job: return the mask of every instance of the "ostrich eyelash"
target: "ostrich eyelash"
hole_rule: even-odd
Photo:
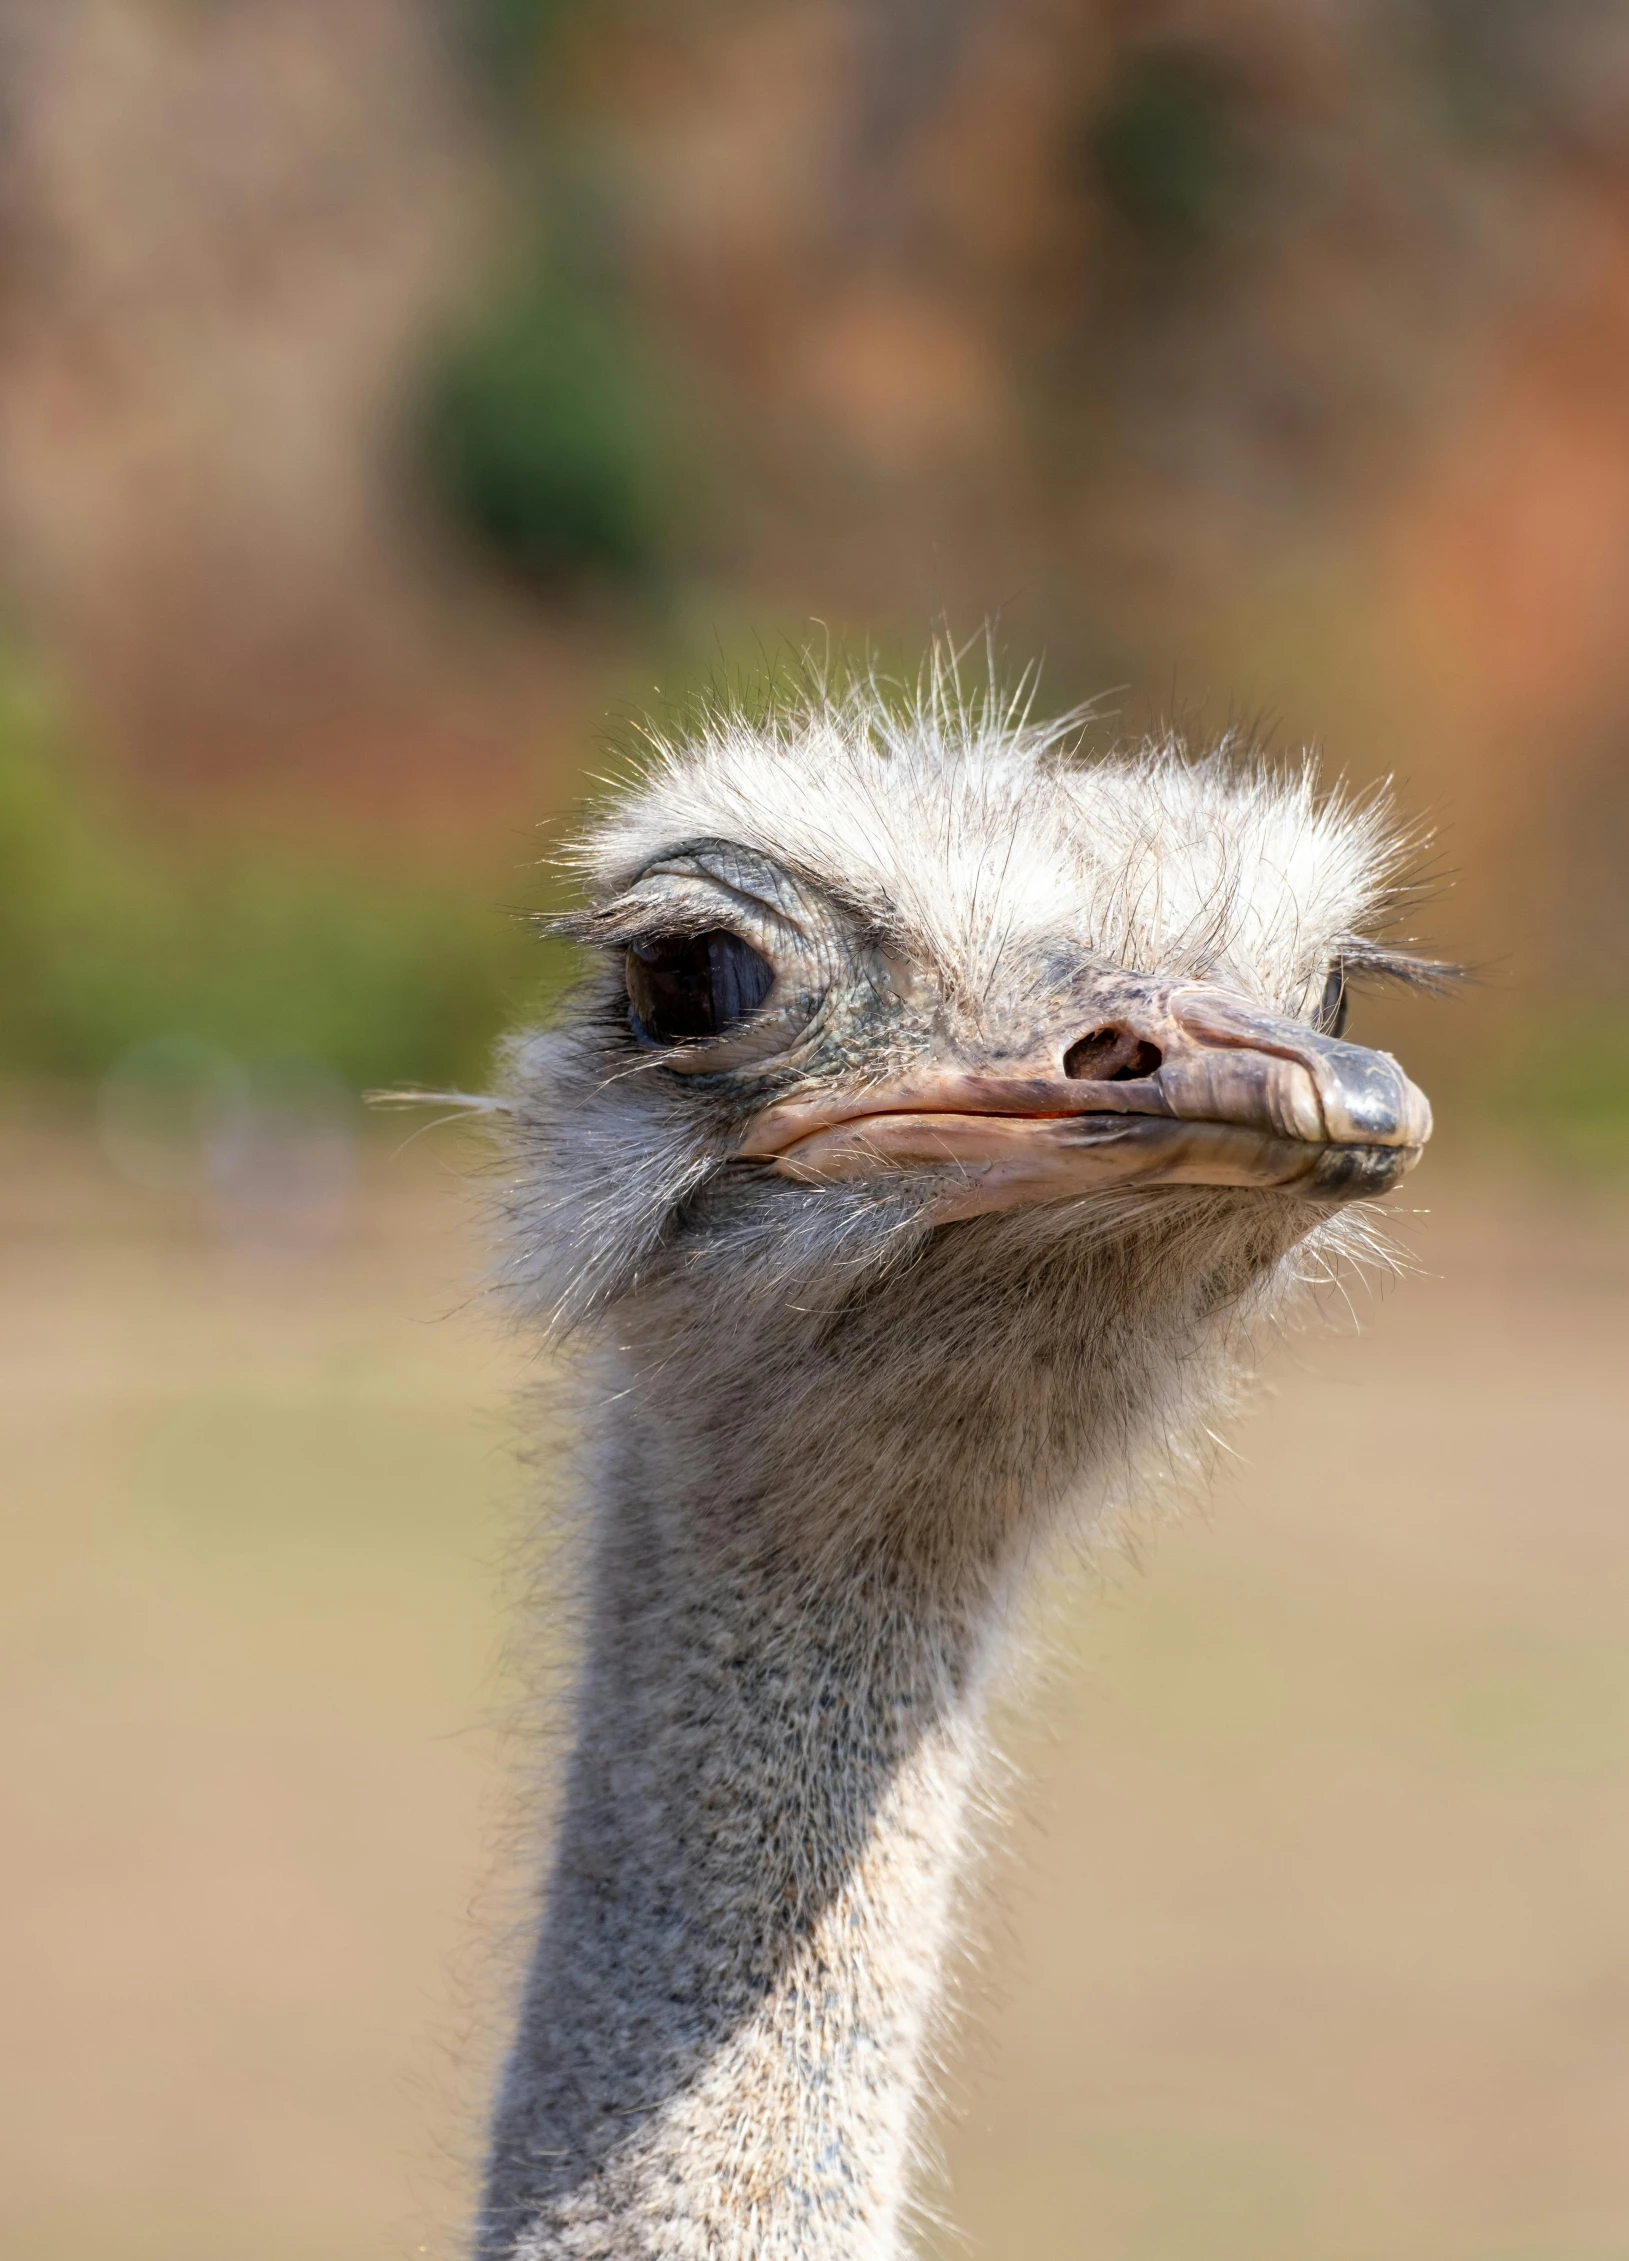
[[[1333,960],[1348,981],[1387,983],[1440,997],[1475,979],[1473,970],[1452,961],[1427,956],[1413,950],[1353,936],[1341,938],[1334,947]]]

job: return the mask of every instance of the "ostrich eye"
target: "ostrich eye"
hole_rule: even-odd
[[[1319,1010],[1317,1026],[1321,1032],[1336,1038],[1344,1036],[1348,1020],[1349,1002],[1344,966],[1338,959],[1331,966],[1327,975]]]
[[[759,952],[733,932],[721,928],[696,935],[661,936],[633,944],[627,951],[625,977],[635,1032],[664,1045],[725,1035],[759,1008],[772,986],[775,970]]]

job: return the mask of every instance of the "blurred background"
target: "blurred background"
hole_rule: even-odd
[[[479,1083],[497,1030],[546,1003],[567,969],[523,916],[550,899],[546,839],[642,716],[815,650],[871,648],[907,675],[937,624],[1042,663],[1042,706],[1097,701],[1099,743],[1175,720],[1196,740],[1241,723],[1398,796],[1438,833],[1408,932],[1483,972],[1453,1005],[1366,1005],[1357,1032],[1405,1051],[1443,1125],[1400,1227],[1422,1267],[1347,1340],[1292,1345],[1215,1510],[1069,1612],[1045,1716],[1012,1729],[1032,1781],[946,2112],[947,2204],[979,2252],[1143,2261],[1624,2261],[1629,2243],[1629,493],[1629,6],[1610,0],[278,0],[0,0],[0,1422],[7,1475],[5,1997],[0,2228],[8,2255],[312,2261],[454,2250],[488,2059],[504,1772],[503,1568],[526,1507],[506,1407],[526,1360],[479,1308],[478,1158],[449,1135],[370,1131],[357,1095],[387,1082]]]

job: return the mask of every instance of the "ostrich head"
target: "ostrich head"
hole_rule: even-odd
[[[600,962],[558,1027],[515,1048],[512,1276],[525,1304],[599,1345],[582,1398],[592,1442],[580,1495],[591,1540],[576,1731],[544,1916],[495,2125],[480,2252],[494,2260],[598,2252],[879,2261],[894,2254],[992,1661],[1032,1544],[1117,1500],[1196,1421],[1274,1294],[1412,1164],[1430,1128],[1426,1104],[1392,1059],[1343,1038],[1347,980],[1431,971],[1375,942],[1400,852],[1379,805],[1318,798],[1310,773],[1279,777],[1226,749],[1193,763],[1170,745],[1086,765],[1057,730],[956,698],[952,682],[898,714],[872,695],[816,700],[762,725],[723,715],[656,761],[600,818],[581,849],[589,899],[575,926]]]
[[[1401,853],[1381,803],[1319,796],[1309,766],[1283,776],[1228,746],[1194,761],[1174,742],[1084,763],[1066,726],[1045,727],[936,686],[902,712],[870,693],[813,701],[763,724],[723,714],[657,758],[599,818],[579,850],[589,905],[572,923],[599,963],[560,1027],[517,1046],[512,1063],[521,1156],[513,1267],[527,1301],[560,1328],[600,1318],[633,1364],[665,1450],[746,1521],[794,1498],[797,1536],[988,1553],[1027,1507],[1108,1481],[1140,1444],[1174,1435],[1213,1392],[1240,1324],[1307,1266],[1292,1251],[1353,1235],[1350,1203],[1396,1185],[1430,1134],[1427,1102],[1390,1056],[1345,1041],[1348,984],[1367,975],[1429,979],[1434,968],[1378,942]]]

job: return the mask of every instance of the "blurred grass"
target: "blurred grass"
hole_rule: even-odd
[[[565,975],[567,955],[518,916],[473,899],[468,882],[437,884],[238,841],[217,843],[208,861],[168,847],[131,823],[73,749],[68,729],[38,677],[12,656],[0,657],[0,1076],[95,1079],[136,1044],[175,1034],[201,1040],[245,1061],[295,1056],[321,1062],[353,1085],[480,1080],[497,1033]]]
[[[1426,1268],[1365,1313],[1364,1337],[1289,1344],[1213,1506],[1047,1609],[1057,1670],[1002,1723],[1026,1778],[994,1862],[943,2123],[954,2213],[969,2233],[922,2238],[934,2261],[1622,2261],[1629,2239],[1626,2163],[1629,1527],[1622,1511],[1629,1212],[1605,1191],[1454,1177],[1430,1162],[1425,1216],[1397,1218]],[[0,1437],[10,1549],[0,1605],[0,1779],[17,1855],[0,1867],[0,1966],[12,2048],[0,2063],[0,2251],[20,2261],[379,2261],[457,2253],[502,2014],[493,1997],[520,1882],[504,1860],[502,1594],[535,1477],[514,1467],[512,1398],[536,1372],[468,1291],[481,1263],[453,1144],[370,1145],[353,1232],[304,1258],[251,1254],[212,1231],[207,1203],[123,1184],[90,1140],[46,1119],[0,1125]]]
[[[468,1953],[468,1910],[491,1866],[495,1618],[512,1476],[503,1346],[455,1316],[476,1260],[444,1172],[421,1144],[388,1169],[376,1143],[368,1206],[343,1249],[300,1262],[248,1260],[209,1232],[197,1207],[122,1188],[70,1130],[44,1119],[0,1132],[0,1417],[6,1432],[9,1573],[1,1603],[7,1807],[19,1852],[5,1878],[8,2014],[20,2043],[4,2069],[0,2250],[20,2261],[115,2253],[129,2261],[337,2261],[452,2248],[487,2057],[483,1951]]]

